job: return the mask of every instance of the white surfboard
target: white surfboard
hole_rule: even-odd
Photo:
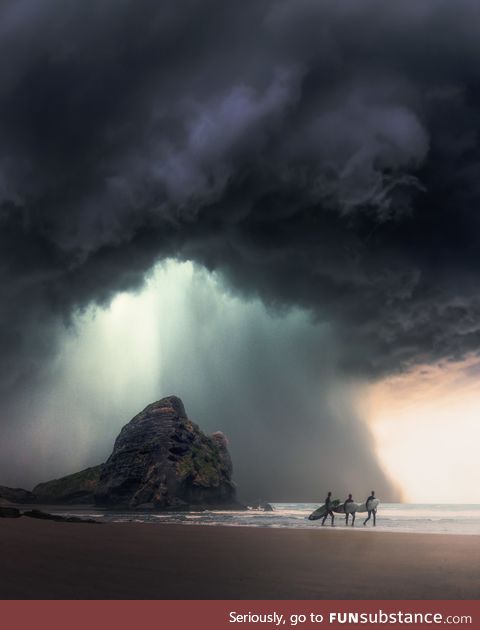
[[[368,504],[364,502],[364,503],[360,504],[357,510],[355,511],[360,512],[368,512],[369,508],[371,510],[375,510],[377,509],[380,502],[379,499],[376,498],[369,501],[368,500]]]
[[[347,503],[345,509],[343,503],[334,508],[334,512],[341,513],[351,514],[355,512],[366,512],[370,509],[377,509],[380,502],[376,497],[375,499],[369,501],[369,506],[367,507],[366,503],[361,503],[351,502]]]

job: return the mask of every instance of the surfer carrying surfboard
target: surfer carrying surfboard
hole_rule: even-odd
[[[367,512],[368,510],[368,515],[363,524],[365,526],[370,519],[373,515],[373,526],[376,526],[376,506],[378,502],[375,497],[375,493],[372,489],[371,494],[366,501]]]
[[[325,500],[325,507],[326,511],[322,521],[322,527],[325,523],[325,521],[328,515],[332,516],[331,517],[331,525],[334,526],[334,517],[332,501],[331,495],[333,494],[329,491]]]
[[[350,513],[347,509],[347,504],[352,503],[354,502],[352,496],[352,494],[349,494],[347,499],[346,499],[344,503],[345,521],[345,522],[348,527],[348,522]],[[354,510],[352,513],[351,511],[352,517],[352,521],[351,525],[354,526],[356,512]]]

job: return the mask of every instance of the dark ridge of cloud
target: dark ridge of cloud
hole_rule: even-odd
[[[1,388],[22,387],[55,349],[59,324],[92,302],[107,303],[118,291],[138,288],[154,262],[168,256],[191,259],[224,274],[234,290],[259,296],[276,310],[297,304],[334,326],[343,354],[343,370],[377,376],[415,363],[477,352],[480,340],[479,249],[480,150],[479,7],[475,1],[418,0],[394,5],[376,0],[335,3],[316,0],[254,1],[233,5],[222,0],[201,1],[104,0],[91,4],[56,0],[14,0],[0,5],[0,300]]]
[[[346,363],[375,371],[398,369],[402,364],[475,350],[478,338],[476,289],[478,264],[478,85],[478,6],[472,2],[408,2],[396,7],[375,1],[334,5],[324,2],[248,2],[234,8],[218,1],[174,3],[101,1],[94,6],[46,1],[3,2],[1,14],[0,172],[2,289],[2,339],[7,359],[39,320],[62,316],[91,301],[105,301],[119,289],[136,286],[155,259],[170,255],[190,257],[225,273],[239,289],[258,293],[273,304],[298,304],[315,311],[320,319],[335,321],[357,356],[346,355]]]

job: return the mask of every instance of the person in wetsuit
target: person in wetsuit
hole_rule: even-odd
[[[370,520],[371,516],[373,516],[373,526],[376,526],[376,508],[370,509],[368,509],[368,502],[376,498],[375,493],[372,489],[371,494],[368,498],[367,497],[366,503],[368,514],[368,515],[363,524],[365,526],[368,521]]]
[[[344,503],[345,521],[346,525],[348,526],[349,515],[350,515],[346,510],[348,502],[349,503],[353,503],[353,501],[352,494],[349,494],[347,499],[346,499]],[[352,517],[352,521],[351,525],[354,526],[356,512],[351,512]]]
[[[332,510],[333,506],[332,505],[332,501],[331,497],[332,493],[328,492],[325,502],[326,512],[324,517],[322,521],[322,527],[325,523],[325,521],[328,515],[332,516],[331,517],[331,525],[334,526],[334,514]]]

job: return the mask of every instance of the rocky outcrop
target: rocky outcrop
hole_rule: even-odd
[[[27,511],[22,513],[19,509],[12,507],[0,507],[0,518],[19,518],[23,516],[43,520],[50,520],[58,522],[75,523],[92,523],[99,524],[99,522],[92,519],[85,519],[74,516],[65,516],[57,514],[52,514],[35,509]]]
[[[51,514],[37,509],[25,512],[24,511],[23,516],[43,520],[49,520],[57,522],[76,523],[80,523],[99,524],[99,522],[92,519],[84,519],[79,517],[73,516],[65,516],[57,514]],[[19,513],[20,517],[22,514]]]
[[[187,417],[182,401],[173,395],[150,405],[124,426],[116,440],[112,454],[101,469],[99,481],[95,493],[95,501],[98,506],[119,507],[134,509],[174,509],[230,507],[237,509],[241,507],[235,500],[235,488],[231,479],[232,467],[225,437],[219,432],[210,437],[206,435]]]
[[[225,437],[220,431],[208,437],[187,417],[182,401],[173,395],[150,405],[123,427],[115,442],[113,451],[106,463],[54,480],[37,485],[29,495],[38,503],[56,505],[90,504],[95,502],[99,506],[112,508],[172,510],[177,509],[202,508],[243,509],[235,499],[235,487],[232,481],[232,464]]]
[[[19,488],[12,488],[0,486],[0,499],[2,499],[6,502],[18,504],[31,504],[36,502],[36,497],[33,493],[23,489]]]
[[[18,518],[21,516],[21,512],[16,508],[8,507],[0,507],[0,518]]]
[[[94,494],[97,488],[102,465],[91,467],[76,473],[51,481],[39,484],[33,489],[33,491],[38,503],[47,504],[61,504],[65,505],[82,504],[92,504],[94,501]]]

